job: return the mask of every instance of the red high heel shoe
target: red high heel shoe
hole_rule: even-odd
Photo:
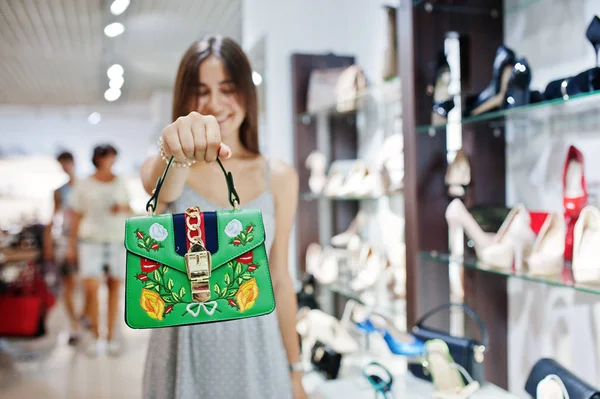
[[[566,225],[566,230],[564,260],[571,263],[573,254],[573,237],[575,224],[583,208],[587,205],[588,199],[587,188],[584,173],[584,164],[583,155],[575,146],[570,146],[568,151],[563,174],[563,192],[564,214]]]

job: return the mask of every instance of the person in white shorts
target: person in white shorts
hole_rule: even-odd
[[[101,279],[107,278],[108,294],[107,329],[108,353],[117,356],[121,350],[121,343],[114,333],[116,320],[119,309],[121,282],[125,275],[124,227],[126,218],[131,213],[129,194],[124,180],[113,173],[112,169],[117,157],[117,151],[112,145],[102,145],[94,149],[92,161],[97,171],[91,176],[76,183],[71,196],[71,208],[73,212],[69,247],[67,255],[68,259],[78,259],[80,275],[83,279],[93,336],[85,348],[88,355],[93,356],[97,354],[99,334],[98,305],[98,290]]]

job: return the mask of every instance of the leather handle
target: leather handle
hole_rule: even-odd
[[[152,195],[146,205],[146,211],[153,215],[157,206],[159,194],[166,177],[169,169],[174,161],[174,157],[171,157],[166,166],[162,176],[158,180]],[[229,197],[229,201],[232,207],[236,210],[240,202],[240,199],[235,187],[232,174],[226,170],[218,157],[217,158],[217,162],[221,169],[225,177],[227,185]]]
[[[416,327],[422,328],[424,321],[440,311],[454,307],[460,307],[463,311],[466,314],[475,321],[479,328],[482,338],[482,344],[487,350],[489,341],[487,330],[483,322],[475,312],[469,307],[463,304],[459,303],[447,303],[439,306],[425,313],[415,324]]]

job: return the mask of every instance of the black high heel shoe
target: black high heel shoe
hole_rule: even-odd
[[[595,65],[597,67],[599,67],[600,37],[600,19],[598,16],[594,16],[588,27],[586,32],[586,36],[594,48],[596,60]]]
[[[530,84],[532,76],[530,66],[525,58],[521,58],[516,60],[515,64],[511,73],[508,83],[506,91],[504,107],[509,109],[528,104],[530,103]]]
[[[467,109],[466,116],[474,116],[503,107],[508,82],[515,64],[515,53],[510,49],[504,46],[500,46],[497,51],[493,66],[493,78],[487,88],[482,91],[472,103],[467,105]]]
[[[433,96],[433,102],[432,125],[445,123],[448,113],[454,108],[454,101],[448,92],[450,80],[450,69],[444,51],[439,51],[436,58],[435,73],[432,84],[428,88],[428,94]]]

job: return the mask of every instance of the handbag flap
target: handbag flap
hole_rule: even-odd
[[[453,360],[464,367],[470,374],[472,371],[470,365],[473,360],[473,347],[479,344],[476,340],[468,338],[458,337],[453,336],[445,332],[433,329],[421,327],[413,327],[413,335],[418,338],[424,341],[435,339],[440,339],[446,342]]]
[[[165,214],[154,216],[145,216],[129,218],[126,222],[125,234],[125,246],[127,251],[146,259],[157,262],[184,273],[187,272],[184,255],[188,249],[183,247],[187,233],[185,223],[177,222],[184,220],[184,214]],[[212,241],[214,245],[205,244],[212,254],[212,271],[264,244],[265,234],[261,211],[257,209],[240,209],[202,213],[202,219],[209,219],[209,214],[216,217],[214,228],[205,231],[204,241]]]
[[[600,391],[582,380],[554,360],[547,358],[542,358],[534,365],[526,382],[525,389],[532,398],[536,397],[537,386],[543,379],[549,375],[556,375],[562,382],[571,398],[592,399],[600,398]]]

